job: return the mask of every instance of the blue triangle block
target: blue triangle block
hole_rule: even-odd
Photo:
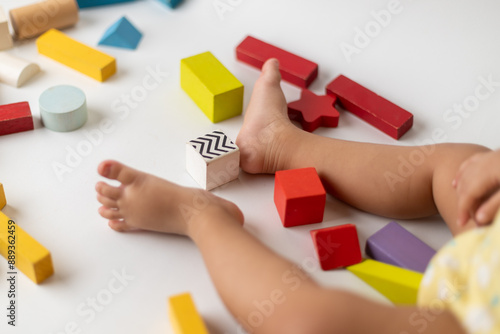
[[[122,48],[131,49],[136,49],[143,35],[128,21],[126,17],[122,17],[109,28],[105,32],[98,44]]]
[[[171,8],[174,8],[178,6],[182,1],[183,0],[158,0]]]

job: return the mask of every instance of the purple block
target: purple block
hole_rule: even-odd
[[[395,222],[391,222],[383,228],[368,238],[365,251],[367,255],[378,261],[397,266],[407,269],[423,273],[431,259],[435,255],[436,251],[401,226]]]

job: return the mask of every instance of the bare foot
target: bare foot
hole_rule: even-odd
[[[236,143],[240,149],[241,155],[241,168],[245,171],[252,174],[261,173],[273,173],[278,170],[283,169],[283,159],[287,159],[283,155],[283,145],[287,144],[292,137],[290,133],[298,130],[290,121],[287,114],[287,104],[280,85],[281,76],[279,72],[279,62],[275,59],[270,59],[264,64],[261,74],[254,87],[250,103],[246,111],[243,125],[237,138]]]
[[[185,235],[189,235],[189,224],[199,218],[203,219],[210,214],[228,214],[234,218],[241,224],[243,223],[243,215],[236,205],[200,189],[186,188],[156,177],[133,169],[115,161],[103,161],[98,168],[98,173],[104,177],[122,182],[118,188],[103,182],[96,183],[97,199],[103,205],[99,210],[100,215],[109,220],[109,226],[117,231],[127,231],[139,229]]]

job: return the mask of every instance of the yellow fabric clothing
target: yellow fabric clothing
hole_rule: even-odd
[[[420,286],[418,300],[418,305],[422,307],[449,309],[460,320],[464,328],[471,334],[485,334],[500,333],[500,214],[492,225],[475,229],[462,234],[451,241],[435,255],[427,269]]]

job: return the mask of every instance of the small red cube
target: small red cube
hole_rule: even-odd
[[[352,224],[342,225],[310,231],[320,264],[323,270],[328,270],[338,268],[345,267],[359,263],[362,261],[362,256],[357,233],[356,226]]]
[[[18,103],[10,104],[0,106],[0,136],[5,135],[26,131],[34,129],[34,125],[31,110],[28,102],[22,102]]]
[[[284,227],[290,227],[309,224],[319,223],[323,221],[324,212],[326,200],[326,192],[314,167],[299,169],[280,171],[276,172],[275,177],[275,182],[274,201]]]

